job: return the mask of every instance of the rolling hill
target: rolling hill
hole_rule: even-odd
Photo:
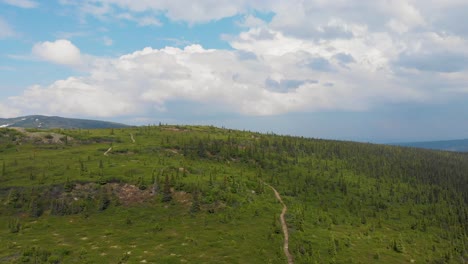
[[[43,129],[60,128],[80,128],[84,129],[101,128],[117,128],[130,127],[127,125],[118,123],[103,121],[70,118],[66,118],[55,116],[29,115],[31,116],[27,116],[12,118],[0,118],[0,127],[10,127],[33,128]]]
[[[166,126],[162,125],[109,129],[57,129],[34,131],[0,128],[0,263],[284,263],[308,264],[313,263],[468,263],[468,153],[450,152],[352,142],[315,139],[223,129],[210,126]]]

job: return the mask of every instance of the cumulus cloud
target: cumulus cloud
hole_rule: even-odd
[[[277,81],[273,79],[269,78],[267,78],[265,82],[266,88],[274,92],[285,93],[291,92],[291,91],[295,90],[301,86],[307,84],[315,84],[319,82],[315,80],[301,80],[285,79]]]
[[[266,56],[257,52],[250,60],[238,55],[249,51],[239,51],[206,49],[198,45],[191,45],[182,49],[170,47],[159,49],[146,48],[114,59],[95,59],[87,77],[73,77],[58,81],[49,86],[32,86],[21,95],[8,99],[13,108],[26,109],[30,112],[78,114],[106,117],[120,115],[139,115],[155,111],[164,111],[167,105],[179,100],[212,105],[213,109],[250,115],[272,115],[295,111],[317,111],[327,109],[335,109],[359,111],[367,109],[379,100],[418,97],[418,91],[396,87],[392,81],[381,72],[370,76],[359,67],[343,69],[339,68],[340,61],[332,59],[342,53],[334,52],[325,55],[331,60],[319,59],[303,50],[300,45],[286,53]],[[312,67],[302,63],[308,57],[316,60]],[[333,71],[323,70],[332,66],[337,69]],[[389,83],[385,85],[379,84],[383,80]],[[368,100],[368,98],[381,98],[377,100]]]
[[[266,26],[266,22],[265,21],[250,14],[246,15],[245,15],[242,20],[238,22],[238,25],[244,27],[250,28],[255,27],[259,27]]]
[[[76,66],[82,64],[82,57],[79,49],[72,43],[68,40],[60,39],[53,42],[46,41],[37,43],[33,46],[32,50],[32,54],[39,59],[53,63],[72,66]]]
[[[468,57],[462,54],[458,54],[447,51],[448,52],[432,53],[406,54],[406,53],[400,55],[397,62],[399,66],[406,68],[416,69],[421,71],[442,72],[447,73],[458,72],[464,69],[468,68]]]
[[[396,0],[392,1],[382,1],[382,9],[390,13],[394,18],[394,19],[399,21],[403,24],[409,28],[420,26],[424,25],[426,22],[418,8],[405,0]]]
[[[184,21],[191,24],[207,22],[237,15],[243,15],[240,25],[251,27],[263,26],[264,22],[253,15],[252,11],[268,12],[274,14],[273,20],[269,25],[272,29],[279,30],[285,33],[306,38],[315,37],[326,38],[349,38],[366,27],[380,31],[388,29],[401,34],[425,28],[439,27],[447,32],[463,32],[468,33],[460,19],[468,7],[468,2],[463,0],[440,0],[436,1],[414,0],[395,0],[391,1],[381,0],[363,0],[357,1],[329,0],[308,0],[304,1],[296,0],[287,1],[275,0],[246,1],[242,0],[194,1],[183,0],[179,1],[165,0],[158,1],[132,0],[60,0],[62,4],[77,6],[82,13],[98,17],[122,17],[119,11],[126,10],[132,17],[139,17],[143,16],[158,21],[157,17],[164,16],[173,21]]]
[[[14,108],[13,108],[9,105],[7,105],[0,103],[0,118],[9,118],[17,116],[21,113],[21,110]]]
[[[387,102],[430,102],[468,92],[468,39],[451,31],[439,31],[436,26],[449,18],[444,13],[433,17],[438,7],[446,10],[465,6],[462,0],[424,2],[420,0],[405,1],[401,0],[385,1],[363,0],[358,2],[313,0],[307,1],[252,1],[230,0],[197,2],[173,1],[89,0],[75,3],[97,16],[112,16],[137,22],[136,17],[154,18],[161,14],[172,20],[193,23],[200,23],[241,14],[243,18],[240,23],[244,31],[239,34],[222,37],[232,46],[230,50],[206,49],[199,45],[189,45],[184,48],[167,47],[163,49],[146,48],[117,58],[93,58],[89,64],[88,75],[60,80],[48,86],[32,86],[19,96],[9,98],[7,105],[32,112],[39,110],[49,113],[64,113],[96,116],[143,115],[156,111],[166,111],[174,101],[210,105],[213,112],[225,111],[251,115],[272,115],[298,111],[344,110],[353,111],[365,111]],[[32,53],[40,59],[63,65],[76,65],[84,62],[83,56],[78,48],[65,39],[52,42],[36,43]],[[274,12],[271,22],[262,21],[251,14],[251,10]]]
[[[28,0],[3,0],[4,3],[18,7],[23,8],[34,8],[38,6],[38,3],[34,1]]]
[[[59,113],[75,115],[78,114],[92,116],[110,116],[117,113],[122,114],[126,112],[134,112],[135,106],[128,105],[127,100],[121,98],[121,94],[113,92],[112,89],[96,87],[96,84],[90,84],[89,80],[71,77],[67,79],[58,81],[47,87],[41,87],[36,85],[29,88],[20,96],[13,97],[9,98],[13,107],[22,109],[30,112],[50,114],[55,113]]]

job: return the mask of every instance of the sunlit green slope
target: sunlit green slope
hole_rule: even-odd
[[[468,200],[468,155],[379,145],[300,138],[205,127],[146,126],[122,129],[23,131],[0,128],[0,263],[25,263],[287,263],[283,251],[283,236],[279,220],[282,207],[275,198],[273,191],[263,183],[269,183],[278,190],[288,208],[286,216],[290,238],[289,249],[296,263],[461,263],[467,262]]]

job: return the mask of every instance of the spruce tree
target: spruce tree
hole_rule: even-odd
[[[193,200],[192,205],[190,211],[191,214],[198,213],[196,212],[200,211],[200,205],[199,196],[199,192],[200,191],[196,190],[193,195]]]
[[[163,193],[162,202],[170,202],[172,200],[172,196],[170,188],[170,184],[169,177],[170,176],[166,175],[163,189]]]

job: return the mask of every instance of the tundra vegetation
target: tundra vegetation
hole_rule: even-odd
[[[160,125],[126,128],[100,129],[81,129],[21,130],[0,128],[0,263],[286,263],[283,247],[283,234],[279,217],[282,207],[266,183],[277,189],[288,208],[286,218],[289,234],[289,249],[296,263],[464,263],[468,260],[468,153],[457,153],[390,146],[256,133],[204,126],[170,126]]]

